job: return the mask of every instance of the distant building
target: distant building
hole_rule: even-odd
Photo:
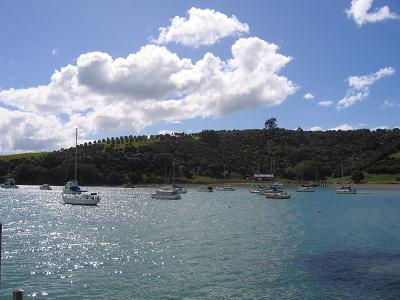
[[[253,177],[254,180],[265,181],[273,181],[274,179],[274,175],[272,174],[254,174]]]

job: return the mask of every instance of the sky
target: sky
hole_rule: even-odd
[[[122,135],[150,135],[172,132],[198,132],[205,129],[221,130],[263,128],[266,118],[275,117],[279,127],[290,129],[317,130],[337,130],[395,128],[400,126],[400,2],[396,0],[343,0],[193,1],[109,1],[47,0],[35,1],[1,0],[0,8],[0,153],[47,151],[73,146],[74,128],[78,127],[80,142]]]

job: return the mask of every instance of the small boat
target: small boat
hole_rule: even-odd
[[[341,165],[342,172],[341,181],[341,186],[336,188],[335,192],[337,193],[335,194],[355,194],[357,193],[355,189],[352,189],[350,185],[343,185],[343,176],[344,172],[343,167],[343,162]]]
[[[38,188],[41,190],[52,190],[52,189],[49,184],[43,184]]]
[[[167,186],[159,189],[154,193],[151,194],[151,198],[153,199],[170,200],[177,200],[181,199],[181,195],[179,194],[178,194],[177,190],[169,186]]]
[[[301,169],[301,185],[297,186],[296,192],[314,192],[314,189],[312,185],[308,185],[304,184],[304,177],[303,166]],[[297,181],[299,182],[299,175]]]
[[[96,194],[98,193],[91,193],[85,190],[81,190],[80,186],[78,185],[77,181],[73,180],[67,182],[63,190],[62,194],[62,198],[65,204],[82,205],[97,205],[100,200],[100,197]]]
[[[213,187],[211,186],[204,185],[200,187],[198,191],[201,192],[213,192]]]
[[[187,189],[182,187],[183,186],[179,186],[173,185],[172,188],[174,188],[178,194],[183,194],[187,193]]]
[[[277,192],[266,192],[265,195],[266,198],[277,199],[289,199],[291,198],[290,194],[284,191],[279,191]]]
[[[19,188],[16,184],[14,179],[10,178],[8,178],[4,183],[0,185],[1,188],[8,189],[17,189]]]
[[[223,186],[217,187],[216,186],[216,190],[223,191],[235,191],[235,188],[232,186],[228,184],[224,184]],[[226,172],[225,165],[224,163],[223,179],[224,177],[223,181],[225,182],[226,178]]]
[[[302,185],[303,186],[298,186],[296,190],[298,192],[313,192],[315,191],[313,187],[314,186],[310,186]]]
[[[75,142],[75,175],[75,179],[67,182],[63,190],[62,194],[62,198],[65,204],[82,205],[97,205],[100,200],[99,194],[95,193],[91,193],[87,191],[81,189],[77,181],[77,143],[78,129],[76,129]]]
[[[229,185],[225,185],[221,187],[216,187],[216,190],[223,191],[235,191],[235,188]]]
[[[354,189],[350,186],[348,186],[350,185],[346,186],[343,185],[335,189],[336,194],[355,194],[357,193],[356,189]]]
[[[249,189],[250,194],[251,193],[259,194],[263,191],[259,188],[255,187],[256,188]]]

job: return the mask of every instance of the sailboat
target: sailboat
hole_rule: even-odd
[[[304,185],[304,181],[303,166],[301,169],[301,186],[297,186],[297,190],[295,191],[300,192],[314,192],[314,188],[312,186],[308,185]]]
[[[175,159],[174,157],[172,164],[172,188],[179,194],[183,194],[187,193],[187,189],[180,186],[175,185]]]
[[[151,194],[151,198],[153,199],[168,200],[177,200],[181,199],[181,195],[179,195],[187,192],[187,190],[182,187],[179,187],[175,185],[174,178],[174,159],[172,165],[170,172],[170,177],[172,171],[172,185],[166,185],[162,187],[157,189],[154,193]],[[165,167],[165,179],[164,177],[165,184],[167,184],[166,171],[166,164]]]
[[[6,189],[16,189],[20,188],[16,185],[16,183],[14,179],[9,177],[10,173],[10,167],[8,164],[8,168],[7,177],[9,178],[6,178],[4,183],[0,184],[0,187]]]
[[[220,187],[218,187],[217,185],[216,190],[223,191],[235,191],[235,188],[232,186],[228,184],[225,184],[224,185]],[[225,183],[225,178],[226,174],[224,173],[226,173],[225,168],[225,163],[224,166],[224,172],[223,170],[224,183]]]
[[[62,193],[62,198],[65,204],[86,205],[97,205],[100,200],[99,194],[95,193],[90,193],[87,191],[81,189],[77,181],[77,143],[78,129],[76,129],[75,142],[75,165],[74,180],[68,181],[65,186]]]
[[[341,186],[336,188],[335,192],[337,193],[335,194],[355,194],[357,193],[355,189],[354,189],[349,185],[344,185],[343,182],[343,162],[341,166],[342,168],[341,185]]]

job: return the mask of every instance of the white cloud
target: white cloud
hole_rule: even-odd
[[[16,111],[0,107],[0,132],[3,136],[0,140],[0,153],[36,151],[40,151],[64,147],[72,144],[72,134],[69,134],[70,140],[66,139],[64,135],[69,131],[67,127],[63,127],[57,118],[53,116],[48,116],[44,117],[33,113],[27,112]],[[73,132],[71,127],[70,133]]]
[[[309,129],[311,131],[321,131],[324,129],[322,127],[318,126],[314,126]]]
[[[309,93],[307,93],[302,97],[307,100],[311,100],[315,98],[313,94]]]
[[[328,107],[332,105],[334,103],[331,101],[320,101],[319,103],[318,101],[318,106],[324,107]]]
[[[397,107],[400,105],[397,102],[388,100],[384,100],[384,105],[383,103],[382,108],[386,109],[387,108],[392,108]]]
[[[174,133],[174,131],[168,130],[161,130],[157,133],[159,133],[159,135],[173,135]]]
[[[347,92],[345,97],[338,101],[337,106],[339,110],[346,108],[355,104],[364,101],[368,97],[370,93],[369,88],[372,85],[377,81],[387,76],[391,76],[395,73],[395,69],[391,67],[386,67],[388,68],[383,68],[372,74],[361,76],[352,76],[348,77],[347,81],[349,85],[349,88]]]
[[[171,25],[165,28],[163,27],[159,28],[160,33],[158,38],[155,42],[158,44],[166,44],[170,42],[174,42],[188,46],[198,47],[202,45],[211,45],[223,38],[230,36],[234,36],[243,33],[247,33],[249,30],[249,26],[245,23],[239,22],[235,16],[229,17],[217,11],[209,9],[201,9],[193,7],[187,11],[188,18],[176,16],[171,21]]]
[[[225,61],[207,52],[203,58],[194,63],[189,59],[180,57],[162,46],[148,45],[124,58],[113,59],[108,53],[92,52],[81,55],[77,60],[76,65],[69,65],[54,72],[48,85],[19,89],[0,90],[0,105],[13,108],[7,114],[24,113],[28,119],[38,116],[37,124],[55,131],[54,142],[42,142],[41,149],[52,149],[70,142],[68,132],[78,125],[83,138],[95,133],[111,133],[118,130],[140,131],[147,126],[160,122],[175,123],[184,120],[199,117],[216,117],[243,110],[279,105],[290,95],[296,92],[297,86],[278,72],[291,61],[290,57],[278,53],[278,46],[255,37],[238,39],[232,46],[232,58]],[[15,124],[9,121],[0,132],[5,139],[10,139],[9,143],[0,145],[0,153],[16,150],[14,142],[20,136],[7,129]],[[56,118],[62,114],[65,118]]]
[[[380,125],[382,126],[378,126],[371,129],[374,131],[380,129],[381,129],[385,130],[389,128],[389,127],[385,125]]]
[[[346,10],[346,13],[349,18],[353,18],[356,23],[361,26],[367,23],[374,23],[392,19],[399,19],[399,16],[393,12],[391,12],[389,7],[385,6],[378,8],[371,12],[370,10],[373,4],[373,0],[352,0],[350,8]]]
[[[59,51],[59,49],[55,48],[53,48],[51,52],[52,55],[56,55]]]
[[[348,79],[348,83],[350,87],[355,89],[357,90],[361,90],[368,87],[384,77],[391,76],[395,73],[395,69],[391,67],[387,67],[381,69],[376,72],[375,73],[362,76],[350,76]]]
[[[349,130],[353,130],[354,128],[350,125],[346,123],[344,124],[342,124],[336,127],[329,129],[330,130],[337,130],[335,131],[340,130],[346,131]]]

